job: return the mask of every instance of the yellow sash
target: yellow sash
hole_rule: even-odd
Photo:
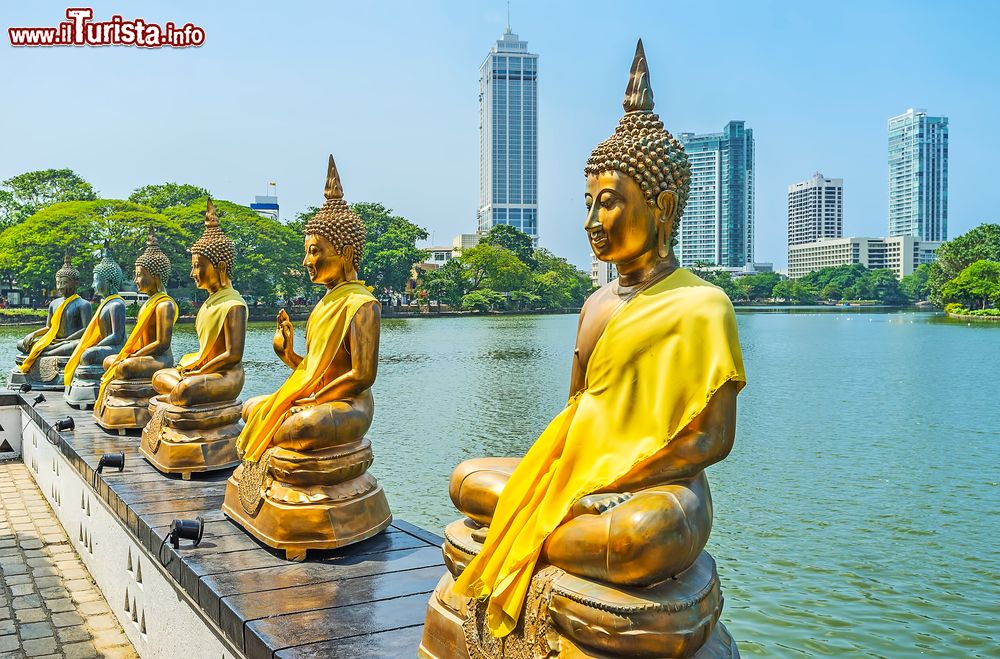
[[[178,366],[191,370],[199,368],[214,357],[210,351],[224,330],[225,321],[230,309],[236,306],[246,307],[246,303],[239,293],[232,287],[226,287],[210,295],[198,311],[196,318],[196,331],[199,341],[199,351],[185,355],[178,361]]]
[[[517,622],[543,543],[579,499],[611,484],[660,451],[702,411],[716,391],[732,379],[741,387],[746,383],[733,308],[724,292],[680,268],[621,306],[609,321],[588,362],[586,389],[571,399],[565,409],[553,419],[521,461],[502,491],[482,551],[458,578],[454,590],[463,595],[489,599],[486,619],[494,637],[510,634]]]
[[[71,384],[75,371],[81,360],[83,352],[97,343],[103,338],[100,332],[100,314],[103,309],[111,300],[118,299],[123,299],[119,294],[112,294],[102,300],[92,317],[85,331],[73,353],[72,353],[64,371],[64,385],[68,388]]]
[[[143,347],[143,339],[149,324],[155,316],[155,310],[159,303],[166,300],[173,302],[175,323],[179,314],[178,307],[171,297],[164,292],[160,291],[148,298],[138,313],[135,326],[112,364],[105,372],[102,378],[94,409],[95,416],[99,416],[104,407],[104,395],[106,387],[115,377],[119,366],[124,360]]]
[[[374,301],[374,297],[361,281],[343,282],[326,293],[310,314],[306,327],[306,352],[304,358],[277,391],[257,405],[237,440],[237,448],[245,460],[256,462],[266,450],[295,400],[312,395],[321,384],[337,352],[343,343],[355,314],[364,304]]]
[[[57,308],[53,315],[50,327],[43,336],[36,340],[20,367],[22,373],[27,374],[32,366],[42,353],[52,342],[58,334],[64,312],[68,305],[79,298],[79,295],[73,294],[63,300]]]

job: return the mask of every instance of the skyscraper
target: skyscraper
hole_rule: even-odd
[[[752,267],[754,260],[753,242],[754,196],[754,144],[752,130],[745,127],[745,121],[730,121],[720,133],[697,135],[693,133],[681,133],[680,138],[691,164],[690,195],[682,218],[678,248],[678,256],[683,267],[701,263],[730,268]]]
[[[793,184],[788,187],[788,246],[811,242],[824,238],[839,238],[843,236],[843,179],[830,179],[817,172],[811,179]]]
[[[929,117],[926,111],[912,108],[905,113],[888,120],[889,214],[889,236],[914,236],[926,241],[947,241],[948,135],[948,117]]]
[[[508,28],[491,49],[480,68],[481,189],[478,213],[478,231],[485,232],[497,224],[508,224],[528,234],[538,244],[537,162],[537,54],[527,53],[527,42],[521,40]]]

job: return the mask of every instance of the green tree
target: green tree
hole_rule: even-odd
[[[910,301],[915,302],[927,299],[930,290],[928,280],[930,268],[929,264],[921,264],[911,273],[903,277],[900,281],[900,288],[902,292]]]
[[[0,230],[23,221],[42,209],[56,203],[71,201],[83,201],[96,200],[98,196],[90,184],[70,169],[48,169],[28,172],[12,177],[0,183]]]
[[[739,292],[739,296],[748,301],[763,301],[771,298],[774,286],[781,280],[781,276],[773,272],[764,272],[740,277],[734,281]]]
[[[974,262],[962,270],[959,275],[946,283],[941,291],[942,300],[946,303],[960,302],[967,307],[985,309],[991,304],[1000,304],[1000,262],[982,259]]]
[[[592,283],[588,274],[581,271],[566,260],[544,249],[535,249],[534,254],[535,267],[532,276],[532,292],[537,300],[521,296],[523,306],[550,309],[558,309],[573,308],[581,306],[592,289]]]
[[[951,280],[957,277],[966,267],[979,260],[1000,261],[1000,224],[981,224],[962,235],[942,244],[935,253],[936,258],[928,273],[929,300],[939,307],[943,306],[943,287]]]
[[[536,266],[533,244],[531,238],[527,234],[512,226],[503,224],[496,224],[482,238],[479,244],[492,245],[505,248],[511,251],[524,263],[534,270]]]
[[[466,310],[484,312],[492,310],[502,309],[506,301],[504,295],[488,288],[478,289],[463,296],[461,307]]]
[[[531,274],[529,267],[507,248],[481,243],[463,252],[460,260],[465,269],[469,290],[474,291],[481,288],[486,288],[506,293],[516,290],[525,290],[530,286]]]
[[[466,293],[464,269],[458,259],[451,259],[439,268],[423,274],[418,281],[418,290],[426,291],[429,299],[454,307],[461,306],[463,297]]]
[[[185,250],[195,239],[187,226],[150,208],[119,200],[94,200],[56,203],[47,207],[0,234],[0,271],[39,302],[46,292],[54,287],[54,273],[62,265],[64,252],[69,248],[75,252],[74,263],[81,271],[81,293],[89,291],[92,271],[104,240],[109,240],[116,259],[127,273],[131,273],[134,260],[144,248],[147,226],[156,228],[158,242],[174,264],[170,285],[176,285],[182,277],[187,280],[189,257]]]
[[[198,186],[169,182],[162,184],[148,185],[135,189],[129,197],[127,201],[148,206],[160,211],[168,207],[181,206],[186,206],[199,202],[204,203],[204,199],[210,196],[210,192],[206,189]]]
[[[774,287],[772,293],[775,298],[798,304],[815,304],[818,300],[818,294],[814,286],[801,280],[793,280],[789,279],[779,281]]]
[[[843,291],[838,287],[836,283],[829,283],[824,287],[820,293],[820,298],[827,301],[837,301],[843,299]]]
[[[359,276],[377,291],[398,292],[405,290],[414,264],[424,261],[429,252],[416,248],[416,241],[427,239],[428,235],[424,229],[397,215],[380,203],[361,202],[351,205],[352,210],[364,221],[367,238]]]

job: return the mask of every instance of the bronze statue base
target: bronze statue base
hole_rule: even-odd
[[[8,381],[8,389],[18,390],[22,384],[27,383],[31,385],[32,390],[39,391],[65,391],[64,372],[70,356],[43,356],[38,358],[27,374],[22,373],[19,367],[26,355],[20,354],[15,357],[16,366],[12,371]]]
[[[108,384],[104,405],[99,415],[95,410],[94,419],[97,424],[107,430],[117,430],[120,435],[124,435],[130,430],[142,430],[150,421],[150,399],[157,394],[149,380],[113,380]]]
[[[707,552],[702,552],[693,565],[674,578],[648,587],[618,586],[579,577],[543,563],[535,574],[520,624],[503,642],[518,650],[556,657],[592,657],[620,659],[626,657],[695,657],[699,659],[729,659],[740,656],[735,642],[718,620],[723,602],[714,560]],[[481,549],[482,529],[470,520],[459,520],[446,527],[443,550],[448,570],[430,598],[419,656],[438,659],[448,658],[479,659],[497,654],[499,642],[489,637],[484,620],[484,605],[453,593],[454,578]]]
[[[143,429],[140,450],[144,458],[158,470],[164,473],[180,473],[184,479],[189,479],[192,473],[228,469],[240,464],[235,445],[243,424],[241,418],[242,404],[239,400],[186,407],[175,406],[161,400],[160,395],[151,399],[149,405],[150,420]]]
[[[266,545],[284,551],[288,561],[303,561],[308,550],[332,549],[360,542],[374,536],[390,525],[392,517],[384,491],[373,477],[366,474],[342,484],[342,496],[314,502],[288,503],[275,500],[267,495],[270,485],[265,486],[255,512],[251,514],[244,507],[240,494],[240,484],[244,469],[241,465],[228,480],[222,511],[229,517]]]
[[[103,366],[98,365],[94,366],[79,366],[76,370],[69,388],[65,389],[64,398],[66,403],[79,409],[90,409],[94,406],[100,387],[100,380],[104,373]]]

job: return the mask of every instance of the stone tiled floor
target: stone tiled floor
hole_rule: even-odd
[[[0,463],[0,659],[30,657],[64,657],[68,659],[82,659],[94,657],[133,658],[137,655],[65,534],[55,516],[23,464],[19,462]]]

